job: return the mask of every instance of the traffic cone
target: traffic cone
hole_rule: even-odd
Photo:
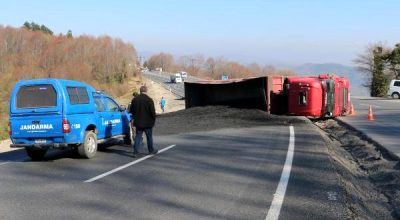
[[[370,104],[368,114],[368,121],[373,121],[374,119],[373,113],[372,112],[372,108]]]
[[[355,115],[354,105],[352,103],[351,106],[350,110],[349,115]]]

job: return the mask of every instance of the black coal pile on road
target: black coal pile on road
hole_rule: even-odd
[[[232,108],[224,106],[207,106],[203,107],[196,107],[174,112],[158,115],[154,131],[154,135],[167,135],[200,131],[207,131],[225,128],[238,128],[271,125],[286,125],[304,122],[299,117],[271,115],[262,110],[254,109],[246,109]]]

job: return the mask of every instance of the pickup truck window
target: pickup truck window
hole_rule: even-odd
[[[107,111],[115,112],[119,112],[120,108],[119,107],[114,101],[109,98],[104,98],[104,104],[106,108]]]
[[[46,84],[42,84],[44,85],[36,85],[22,86],[17,93],[16,100],[16,104],[17,108],[38,108],[55,107],[57,104],[57,94],[55,90],[52,85]]]
[[[89,103],[89,99],[87,91],[85,87],[67,87],[67,91],[69,96],[70,102],[72,105],[77,104],[87,104]]]
[[[96,111],[100,112],[104,112],[105,110],[105,106],[104,106],[103,102],[102,102],[100,97],[94,97],[95,107],[96,107]]]

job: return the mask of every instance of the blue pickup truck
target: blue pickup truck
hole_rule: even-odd
[[[11,147],[18,148],[25,148],[28,156],[35,160],[39,160],[43,158],[49,148],[65,148],[70,147],[75,148],[82,157],[91,158],[97,153],[97,144],[113,139],[118,139],[122,138],[126,144],[131,144],[132,141],[130,123],[130,116],[126,109],[117,104],[111,97],[100,91],[96,91],[93,87],[81,82],[61,79],[50,79],[45,79],[23,80],[18,82],[13,89],[10,98],[10,110],[9,114]]]

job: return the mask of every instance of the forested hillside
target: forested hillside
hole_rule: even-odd
[[[8,109],[8,101],[10,92],[16,81],[23,79],[41,78],[45,78],[49,77],[70,79],[84,81],[90,84],[96,88],[105,90],[109,93],[116,96],[123,94],[129,89],[124,79],[138,74],[136,67],[137,62],[136,57],[136,51],[133,45],[126,43],[119,39],[114,39],[107,36],[98,37],[88,36],[73,37],[70,31],[65,35],[61,35],[54,36],[52,31],[44,31],[40,29],[28,28],[25,23],[23,28],[6,27],[0,26],[0,139],[7,137]]]
[[[160,53],[151,56],[143,65],[152,70],[160,68],[167,72],[184,71],[188,72],[190,75],[197,76],[201,78],[212,79],[220,79],[222,75],[229,75],[230,78],[239,78],[256,76],[275,75],[294,75],[293,71],[289,69],[277,69],[270,65],[262,65],[255,63],[245,65],[238,62],[228,60],[222,57],[215,58],[211,57],[205,59],[204,56],[199,54],[182,56],[177,60],[175,60],[172,54],[166,53]]]

